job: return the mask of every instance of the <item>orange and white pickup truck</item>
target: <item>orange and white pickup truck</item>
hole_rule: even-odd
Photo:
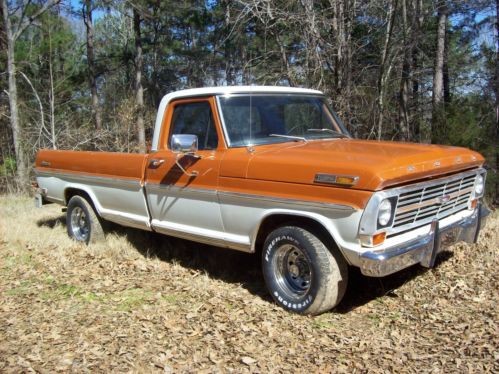
[[[479,202],[484,193],[486,172],[483,168],[484,159],[480,154],[466,149],[447,146],[359,140],[352,138],[321,92],[297,87],[220,87],[183,90],[166,95],[159,106],[151,150],[148,154],[40,150],[36,158],[37,198],[39,205],[52,202],[67,206],[67,232],[75,240],[88,243],[105,237],[101,224],[105,220],[132,227],[242,251],[261,254],[264,278],[269,291],[276,302],[285,309],[302,314],[316,314],[329,310],[339,303],[346,291],[349,267],[358,267],[366,276],[381,277],[416,264],[432,268],[439,250],[459,240],[474,243],[489,211]]]

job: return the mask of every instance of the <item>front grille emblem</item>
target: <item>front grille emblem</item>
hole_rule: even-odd
[[[450,201],[451,196],[449,195],[445,195],[438,197],[436,200],[438,205],[442,205]]]

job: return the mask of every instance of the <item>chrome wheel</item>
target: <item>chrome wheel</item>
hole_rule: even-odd
[[[274,268],[274,277],[277,283],[283,291],[290,297],[294,297],[304,295],[310,289],[312,273],[309,261],[301,249],[291,244],[284,244],[277,249],[274,259],[273,270]]]
[[[86,242],[88,238],[89,233],[90,225],[88,218],[84,210],[81,207],[77,206],[71,211],[71,220],[70,218],[71,229],[75,239],[79,241]]]

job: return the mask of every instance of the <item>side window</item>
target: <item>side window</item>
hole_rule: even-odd
[[[212,150],[217,148],[218,142],[218,138],[209,102],[195,102],[193,103],[179,104],[175,106],[172,117],[171,126],[172,130],[171,134],[186,134],[197,135],[198,138],[199,150]]]

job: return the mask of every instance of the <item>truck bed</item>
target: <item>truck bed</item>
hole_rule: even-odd
[[[144,229],[150,229],[148,212],[143,188],[145,164],[148,158],[146,154],[49,150],[40,150],[37,156],[35,170],[40,188],[45,191],[44,200],[66,205],[75,190],[83,190],[90,196],[100,216],[107,220],[126,225]]]

